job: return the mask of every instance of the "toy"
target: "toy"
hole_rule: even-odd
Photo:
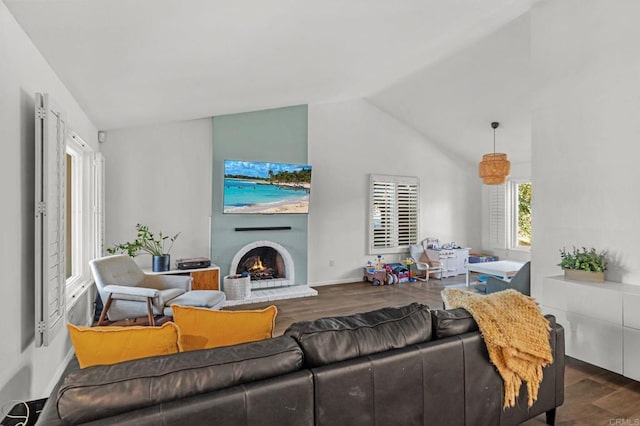
[[[374,286],[385,284],[387,277],[387,271],[384,269],[377,269],[372,266],[367,266],[363,268],[364,273],[363,278],[363,282],[372,282]]]
[[[392,267],[388,264],[384,265],[387,274],[386,278],[386,282],[389,286],[393,284],[398,283],[398,278],[396,274],[394,272]]]
[[[412,276],[412,270],[411,266],[415,263],[413,259],[411,258],[406,258],[404,262],[407,266],[408,272],[408,281],[411,282],[415,282],[416,280],[417,279]]]

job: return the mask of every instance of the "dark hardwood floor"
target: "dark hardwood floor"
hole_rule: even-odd
[[[317,287],[319,296],[240,306],[231,309],[255,309],[275,304],[279,311],[276,320],[275,335],[281,335],[288,326],[297,321],[310,320],[326,316],[338,316],[367,311],[387,306],[399,306],[413,302],[418,302],[426,304],[433,308],[442,308],[440,293],[444,286],[460,284],[460,277],[441,280],[432,279],[427,283],[421,282],[383,286],[374,286],[369,283],[352,283]],[[580,361],[567,357],[565,376],[565,403],[557,409],[556,425],[593,425],[640,426],[640,383]],[[527,421],[526,425],[546,424],[543,415]]]

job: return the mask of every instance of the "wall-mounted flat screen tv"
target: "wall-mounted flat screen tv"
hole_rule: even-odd
[[[223,213],[252,214],[307,214],[309,210],[309,199],[311,179],[311,165],[306,165],[263,162],[256,162],[232,160],[224,160],[224,170]]]

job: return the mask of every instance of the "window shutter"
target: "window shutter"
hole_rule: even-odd
[[[417,244],[419,216],[419,180],[414,177],[371,175],[370,180],[371,193],[370,198],[370,241],[369,250],[370,254],[389,253],[397,253],[402,251],[412,244]]]
[[[488,190],[489,210],[489,240],[491,248],[502,249],[506,249],[506,198],[505,193],[506,189],[505,185],[490,185],[484,187]]]
[[[372,192],[371,196],[372,198],[372,249],[388,248],[392,247],[394,242],[393,235],[395,227],[395,184],[390,182],[375,180],[371,184]]]
[[[92,152],[91,157],[92,172],[91,174],[92,180],[91,184],[92,204],[92,232],[93,236],[92,241],[92,245],[91,258],[93,259],[104,256],[104,238],[105,232],[104,209],[104,183],[105,163],[104,156],[98,152]]]
[[[35,269],[36,305],[35,309],[36,335],[36,346],[48,346],[57,333],[63,328],[65,321],[65,290],[66,286],[65,263],[65,197],[66,179],[65,121],[59,109],[52,105],[47,94],[37,94],[36,95],[35,167],[36,171],[35,206]]]
[[[398,240],[397,244],[400,246],[407,246],[417,243],[418,213],[418,186],[414,184],[399,183],[397,186],[397,206]]]

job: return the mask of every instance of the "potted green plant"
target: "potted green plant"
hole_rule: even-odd
[[[137,233],[137,237],[134,241],[118,244],[111,248],[107,248],[107,253],[112,254],[121,253],[125,253],[134,258],[140,251],[145,252],[153,256],[153,264],[152,271],[157,272],[169,271],[170,267],[170,251],[175,241],[178,237],[180,233],[175,234],[173,237],[166,236],[160,231],[157,235],[151,232],[147,225],[137,224],[136,227]],[[169,243],[167,248],[164,247]]]
[[[583,247],[579,250],[574,246],[571,253],[564,248],[560,249],[561,261],[558,265],[564,270],[565,278],[579,281],[604,282],[604,272],[607,268],[606,251],[597,252],[594,247],[589,249]]]

